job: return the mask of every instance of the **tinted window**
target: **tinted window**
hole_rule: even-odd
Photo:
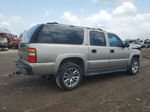
[[[63,44],[82,44],[83,42],[84,30],[80,28],[71,27],[67,26],[66,26],[50,25],[45,25],[39,35],[37,41],[37,43],[48,43]]]
[[[106,46],[106,42],[104,33],[103,32],[91,31],[90,34],[90,45],[97,46]]]
[[[150,42],[145,41],[144,44],[150,44]]]
[[[123,45],[123,43],[119,37],[113,34],[108,34],[108,37],[110,46],[115,47],[122,47]]]
[[[33,34],[35,31],[40,25],[35,25],[37,26],[32,27],[24,33],[22,37],[21,38],[21,43],[29,43]]]

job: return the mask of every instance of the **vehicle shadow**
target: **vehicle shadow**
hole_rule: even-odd
[[[84,77],[82,85],[84,86],[89,85],[93,83],[98,83],[106,81],[118,80],[125,77],[129,77],[129,75],[125,72],[120,72],[118,73],[112,73],[104,74],[96,75],[92,76]]]
[[[6,81],[4,82],[8,82],[8,81],[10,82],[6,85],[8,86],[3,87],[3,90],[8,90],[6,91],[11,90],[12,92],[15,91],[13,92],[18,91],[23,91],[21,92],[25,91],[23,92],[30,91],[35,91],[33,90],[40,91],[61,91],[57,86],[55,81],[54,78],[55,77],[47,78],[44,76],[15,76],[10,78],[6,77],[5,78]],[[11,89],[12,88],[14,89]]]
[[[19,79],[21,78],[17,78],[15,82],[11,85],[11,87],[14,86],[14,88],[18,89],[22,88],[22,90],[42,90],[57,92],[61,92],[61,91],[63,92],[57,85],[55,81],[54,77],[47,78],[43,76],[24,76],[26,77]],[[82,88],[88,86],[89,86],[96,83],[101,83],[107,81],[118,80],[121,78],[126,77],[130,77],[125,73],[112,73],[108,74],[104,74],[92,76],[84,77],[83,80],[82,85],[81,83]]]

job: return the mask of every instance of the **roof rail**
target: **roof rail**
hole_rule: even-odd
[[[73,25],[68,25],[71,27],[76,27]]]
[[[98,28],[97,30],[104,31],[102,29]]]
[[[96,28],[84,27],[71,25],[64,24],[60,24],[56,22],[49,22],[45,24],[57,24],[65,26],[75,27],[79,27],[84,28],[96,30],[105,31],[99,28]]]
[[[59,24],[56,22],[49,22],[46,24]]]

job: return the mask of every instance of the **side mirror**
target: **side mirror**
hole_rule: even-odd
[[[126,48],[126,47],[129,48],[130,46],[128,42],[124,42],[123,47]]]

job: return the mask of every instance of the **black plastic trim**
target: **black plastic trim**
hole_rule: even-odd
[[[33,73],[32,68],[28,65],[24,63],[18,59],[16,61],[15,59],[16,67],[20,68],[25,69],[28,75],[33,75]]]

